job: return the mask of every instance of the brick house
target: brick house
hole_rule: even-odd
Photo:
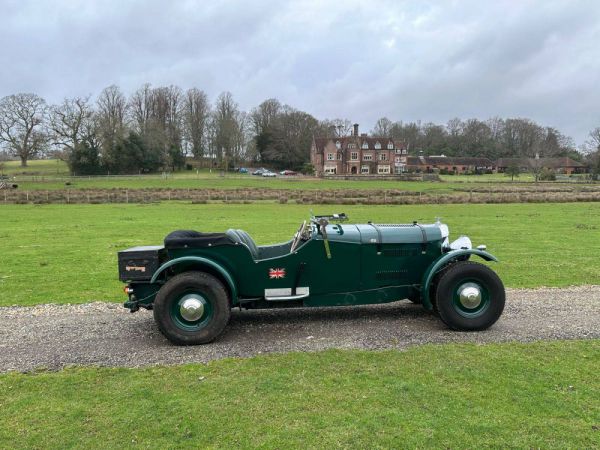
[[[405,145],[390,138],[382,137],[370,137],[365,134],[358,134],[358,124],[354,124],[353,133],[349,136],[334,138],[313,137],[310,154],[312,163],[317,176],[330,175],[387,175],[405,172],[407,153]]]
[[[550,169],[557,173],[569,175],[583,173],[587,173],[589,169],[587,166],[568,157],[558,157],[556,158],[500,158],[497,162],[497,170],[501,173],[505,172],[508,167],[514,166],[518,167],[521,172],[527,172],[534,168],[545,168]]]
[[[440,155],[438,156],[411,156],[407,157],[406,167],[408,171],[430,173],[436,170],[445,170],[457,174],[472,172],[480,172],[482,173],[496,170],[496,165],[491,159],[480,157],[451,157]]]

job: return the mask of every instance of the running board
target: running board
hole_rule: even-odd
[[[305,298],[309,297],[309,287],[297,287],[295,295],[292,295],[292,288],[285,288],[265,289],[265,300],[270,301],[291,301]]]

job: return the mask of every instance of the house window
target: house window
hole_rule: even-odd
[[[387,146],[387,147],[389,150],[393,150],[394,149],[394,145],[393,142],[389,142]]]
[[[347,148],[352,149],[356,148],[356,145],[353,143],[351,143],[347,145]]]
[[[366,161],[371,161],[372,159],[372,154],[364,154],[363,156],[363,160]]]
[[[362,165],[361,168],[361,174],[368,174],[369,172],[369,166],[367,165]]]
[[[338,153],[337,156],[337,160],[342,160],[342,153]]]
[[[379,156],[379,160],[382,161],[386,161],[387,159],[387,154],[385,153],[381,153]]]
[[[335,166],[328,166],[327,164],[324,168],[324,172],[328,174],[336,174],[337,167]]]
[[[381,145],[380,142],[376,142],[375,145],[375,149],[381,149]]]
[[[335,145],[337,149],[340,149],[341,148],[341,144],[340,141],[336,141]]]
[[[368,149],[369,147],[368,142],[366,141],[364,141],[362,145],[362,149]]]
[[[351,158],[349,159],[354,160],[358,160],[358,152],[351,152]]]
[[[378,174],[389,174],[390,172],[390,166],[388,165],[379,165],[378,168]]]
[[[327,156],[327,160],[332,161],[330,160],[334,160],[334,156],[333,153],[328,153]]]

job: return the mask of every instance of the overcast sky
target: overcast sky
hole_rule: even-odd
[[[0,0],[0,97],[19,92],[34,92],[55,103],[67,96],[98,94],[106,85],[117,84],[128,94],[147,81],[156,86],[174,84],[186,89],[195,86],[206,91],[212,101],[221,91],[230,90],[242,108],[247,110],[273,96],[320,119],[342,117],[360,123],[363,131],[370,130],[379,117],[386,116],[392,120],[446,122],[449,118],[529,117],[544,125],[554,126],[581,144],[590,130],[600,124],[600,1],[420,1],[220,1],[48,1]]]

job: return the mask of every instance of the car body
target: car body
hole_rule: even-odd
[[[262,174],[263,177],[276,177],[276,173],[272,172],[267,170],[268,171],[264,171]]]
[[[162,246],[136,247],[119,252],[120,279],[127,283],[125,290],[129,298],[124,306],[133,312],[140,308],[153,309],[156,322],[167,338],[177,344],[202,344],[214,339],[225,329],[231,308],[249,309],[298,306],[303,307],[319,307],[383,303],[406,299],[422,304],[426,310],[433,311],[451,328],[461,330],[483,330],[497,321],[504,307],[504,288],[498,276],[487,266],[468,261],[472,255],[488,261],[498,260],[481,246],[474,250],[468,237],[461,237],[450,244],[448,226],[442,223],[422,224],[415,222],[408,224],[346,224],[345,214],[314,216],[304,222],[291,240],[274,245],[258,246],[245,231],[230,229],[223,233],[202,233],[184,230],[170,233]]]
[[[247,174],[248,173],[248,169],[243,167],[239,168],[239,173],[243,174]]]
[[[287,176],[293,176],[297,175],[297,172],[290,170],[282,170],[284,171],[280,171],[280,175]]]
[[[251,173],[253,174],[251,175],[262,176],[263,173],[267,171],[268,170],[264,168],[260,168]]]

